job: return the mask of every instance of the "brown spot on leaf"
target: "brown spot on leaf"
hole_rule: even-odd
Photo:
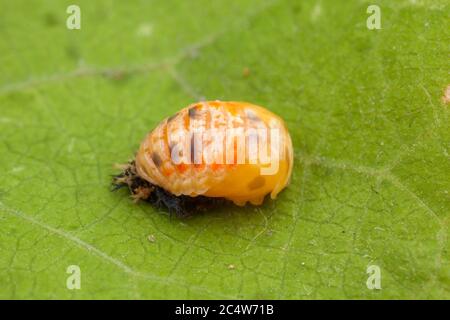
[[[448,85],[444,91],[444,94],[442,98],[443,103],[448,104],[450,103],[450,85]]]
[[[263,177],[259,176],[255,178],[248,184],[248,188],[251,190],[254,190],[263,187],[265,183],[265,179]]]

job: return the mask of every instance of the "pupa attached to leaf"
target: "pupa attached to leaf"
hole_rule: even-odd
[[[289,182],[293,165],[293,149],[290,136],[282,119],[263,107],[244,102],[207,101],[193,104],[164,120],[148,134],[141,144],[135,159],[122,167],[122,173],[114,177],[113,185],[117,188],[127,185],[134,199],[145,200],[157,206],[165,208],[180,215],[184,215],[213,206],[217,204],[230,201],[239,206],[243,206],[248,202],[254,205],[262,204],[266,195],[270,194],[271,199],[275,199],[280,191],[286,187]]]

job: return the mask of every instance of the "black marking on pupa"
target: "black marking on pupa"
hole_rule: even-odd
[[[197,212],[212,209],[220,205],[230,203],[230,201],[224,198],[218,198],[202,196],[191,197],[184,195],[177,196],[172,194],[166,190],[147,181],[139,177],[137,174],[134,161],[130,161],[121,174],[114,176],[112,184],[112,192],[127,186],[133,198],[137,200],[142,200],[148,202],[158,208],[166,209],[170,214],[174,213],[179,217],[187,217]]]

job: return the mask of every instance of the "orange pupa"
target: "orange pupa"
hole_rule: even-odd
[[[144,138],[134,160],[123,167],[123,172],[114,178],[115,187],[127,186],[135,199],[146,200],[158,206],[165,207],[180,214],[184,214],[201,209],[206,208],[211,204],[224,201],[230,201],[239,206],[243,206],[247,203],[260,206],[268,194],[273,200],[289,183],[293,165],[293,148],[291,139],[286,126],[281,118],[263,107],[245,102],[204,101],[192,104],[164,120]]]

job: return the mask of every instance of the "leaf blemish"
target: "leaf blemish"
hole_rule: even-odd
[[[444,91],[444,95],[442,97],[442,102],[445,104],[449,104],[450,102],[450,84],[449,84]]]

